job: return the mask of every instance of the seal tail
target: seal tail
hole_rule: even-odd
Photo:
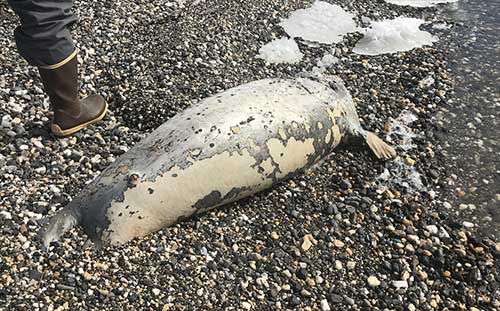
[[[381,139],[374,133],[372,132],[366,131],[366,137],[365,135],[366,142],[377,158],[385,160],[387,160],[396,156],[396,154],[395,150]]]
[[[75,209],[70,207],[66,207],[60,211],[54,216],[50,219],[48,223],[43,226],[38,233],[38,238],[42,241],[44,249],[48,248],[51,242],[56,241],[63,235],[72,228],[80,222],[80,213]]]

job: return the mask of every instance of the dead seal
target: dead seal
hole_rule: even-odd
[[[351,97],[339,78],[329,77],[320,81],[305,78],[289,79],[264,79],[241,85],[205,99],[173,117],[143,139],[95,178],[77,197],[51,219],[41,231],[42,242],[47,246],[78,223],[97,245],[103,243],[120,244],[137,237],[141,237],[190,216],[245,197],[267,188],[301,170],[310,166],[327,155],[347,136],[362,137],[378,159],[387,159],[395,155],[394,150],[374,134],[362,128]]]

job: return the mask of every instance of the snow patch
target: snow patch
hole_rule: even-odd
[[[345,11],[341,6],[329,4],[323,1],[316,1],[310,8],[297,10],[293,12],[288,19],[282,21],[280,25],[285,31],[289,35],[293,37],[300,37],[305,40],[328,44],[341,42],[342,36],[350,32],[355,32],[359,30],[354,20],[355,15]]]
[[[409,5],[407,6],[418,7],[429,7],[434,6],[438,4],[442,4],[449,3],[458,2],[458,0],[385,0],[386,2],[402,6]]]
[[[298,45],[293,39],[281,38],[282,39],[277,39],[270,42],[259,49],[259,53],[256,58],[260,58],[270,63],[297,63],[302,59],[303,55],[300,51]]]
[[[403,51],[407,51],[417,47],[431,44],[439,40],[427,32],[419,30],[419,26],[425,22],[424,20],[413,18],[399,17],[392,20],[385,20],[377,22],[372,22],[371,28],[366,30],[362,39],[354,47],[353,52],[364,55],[373,55]]]

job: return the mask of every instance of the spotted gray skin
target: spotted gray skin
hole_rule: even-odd
[[[308,79],[265,79],[239,86],[203,100],[170,119],[124,154],[93,181],[42,230],[42,238],[45,245],[58,238],[73,225],[80,224],[94,242],[118,244],[146,235],[187,217],[245,197],[269,187],[296,172],[311,165],[332,151],[344,136],[366,136],[366,132],[361,127],[350,95],[339,78],[329,77],[319,81]]]

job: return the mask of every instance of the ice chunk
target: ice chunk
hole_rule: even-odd
[[[353,19],[354,15],[346,11],[340,6],[327,3],[323,1],[316,1],[310,8],[297,10],[293,12],[288,19],[282,21],[280,24],[286,32],[288,34],[293,37],[300,37],[305,40],[318,42],[327,44],[340,42],[346,33],[359,31],[359,29]]]
[[[436,23],[432,25],[432,28],[438,30],[446,30],[451,28],[452,26],[453,25],[449,24],[442,22],[444,23]]]
[[[320,66],[329,67],[333,65],[334,64],[338,63],[339,60],[334,55],[330,54],[325,54],[319,62],[318,60],[318,65]]]
[[[300,51],[298,45],[293,39],[282,38],[274,40],[260,48],[258,57],[270,63],[297,63],[302,59],[303,55]]]
[[[417,47],[430,44],[437,41],[437,38],[425,31],[420,30],[419,26],[424,23],[424,20],[413,18],[399,17],[392,20],[385,20],[377,22],[372,22],[371,28],[366,30],[362,39],[354,47],[353,52],[365,55],[374,55],[387,53],[391,53],[399,51],[407,51]]]
[[[456,2],[459,0],[385,0],[386,2],[402,6],[409,5],[407,6],[418,7],[429,7],[433,6],[437,4],[450,3]]]

